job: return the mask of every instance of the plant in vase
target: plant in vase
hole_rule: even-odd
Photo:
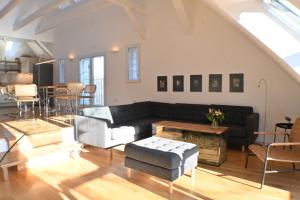
[[[212,127],[214,128],[218,128],[220,122],[222,122],[225,118],[224,113],[219,110],[210,108],[209,111],[206,116],[208,120],[212,123]]]

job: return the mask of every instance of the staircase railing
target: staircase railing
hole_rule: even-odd
[[[20,138],[15,141],[14,144],[9,147],[9,148],[2,157],[0,161],[0,167],[2,162],[8,154],[14,147],[26,134],[23,134]]]

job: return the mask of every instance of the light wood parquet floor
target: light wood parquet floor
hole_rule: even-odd
[[[300,173],[284,173],[267,175],[266,184],[263,190],[258,189],[262,174],[263,163],[254,157],[250,157],[248,170],[244,168],[246,154],[238,150],[229,149],[228,153],[228,157],[225,163],[219,167],[199,164],[196,173],[196,179],[193,183],[189,176],[184,176],[174,183],[174,191],[171,196],[168,192],[168,183],[158,178],[136,171],[132,170],[131,178],[127,178],[127,171],[124,165],[124,155],[122,147],[114,150],[113,160],[110,160],[110,151],[87,146],[81,154],[81,158],[64,160],[57,163],[46,159],[44,164],[36,168],[32,168],[22,171],[18,171],[14,168],[10,169],[10,178],[8,182],[3,181],[2,173],[0,173],[0,200],[33,200],[94,199],[115,199],[130,200],[137,199],[141,200],[150,199],[187,199],[196,200],[200,199],[209,200],[238,200],[242,199],[251,200],[273,200],[278,199],[283,200],[300,199]],[[281,165],[273,162],[270,167],[283,168],[291,168],[291,165]],[[0,121],[8,119],[4,116]]]
[[[262,190],[258,189],[261,176],[262,164],[256,157],[250,158],[249,169],[244,169],[245,154],[237,150],[229,150],[227,161],[220,167],[216,167],[200,164],[196,171],[196,180],[193,184],[189,176],[184,176],[175,182],[174,187],[174,193],[171,195],[168,194],[167,182],[140,172],[132,171],[131,178],[127,178],[126,169],[124,166],[124,153],[120,150],[114,148],[114,154],[112,162],[108,151],[91,147],[87,147],[80,157],[74,160],[68,160],[57,163],[50,163],[38,168],[33,168],[18,172],[14,169],[10,169],[10,179],[7,183],[2,180],[0,174],[0,200],[7,200],[20,199],[24,200],[43,199],[149,199],[203,199],[207,200],[218,199],[222,200],[247,199],[255,200],[280,199],[284,200],[295,199],[300,199],[300,173],[272,174],[267,176],[266,185]],[[291,167],[285,166],[271,165],[274,167]]]

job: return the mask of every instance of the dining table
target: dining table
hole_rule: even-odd
[[[68,87],[65,85],[49,85],[47,86],[38,86],[38,88],[42,93],[42,100],[45,112],[48,113],[49,111],[49,104],[50,100],[49,96],[52,95],[50,96],[54,98],[61,95],[55,95],[55,89],[57,88],[64,87]],[[78,114],[78,99],[80,95],[81,94],[74,93],[70,93],[72,94],[65,94],[62,96],[66,96],[70,98],[70,100],[74,99],[75,101],[75,114]]]

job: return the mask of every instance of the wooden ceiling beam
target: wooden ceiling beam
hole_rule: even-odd
[[[126,7],[124,7],[124,9],[128,16],[131,22],[136,30],[139,34],[142,39],[145,40],[146,36],[145,30],[144,29],[136,17],[131,9],[132,8]]]
[[[146,15],[146,11],[145,7],[139,4],[131,2],[127,0],[105,0],[107,1],[114,4],[118,5],[118,6],[130,8],[132,11],[142,15]]]
[[[15,31],[20,29],[26,25],[32,22],[36,19],[44,15],[45,15],[50,12],[52,8],[57,7],[61,2],[62,4],[63,0],[53,0],[53,1],[45,5],[28,16],[21,20],[16,22],[13,27],[14,32]]]
[[[192,18],[194,13],[193,12],[193,8],[195,7],[194,3],[196,2],[192,0],[172,0],[172,3],[176,12],[179,22],[185,34],[191,34],[193,30],[193,22]]]
[[[87,1],[83,1],[70,7],[63,10],[57,10],[50,13],[42,18],[35,30],[36,34],[39,34],[55,28],[59,26],[81,17],[84,15],[100,10],[107,7],[111,6],[113,4],[104,1],[94,0],[91,0]]]
[[[106,0],[106,1],[122,7],[126,13],[128,15],[129,19],[133,25],[134,28],[139,34],[142,39],[145,40],[146,36],[146,33],[143,27],[137,18],[134,13],[135,12],[145,15],[145,8],[137,4],[131,2],[127,0]]]
[[[20,3],[20,0],[10,0],[2,9],[1,11],[0,9],[0,19],[1,19],[5,16],[12,10]]]
[[[47,56],[51,56],[49,57],[54,58],[54,54],[51,52],[52,51],[48,49],[41,41],[37,40],[35,41],[38,46],[47,54],[49,55]]]

